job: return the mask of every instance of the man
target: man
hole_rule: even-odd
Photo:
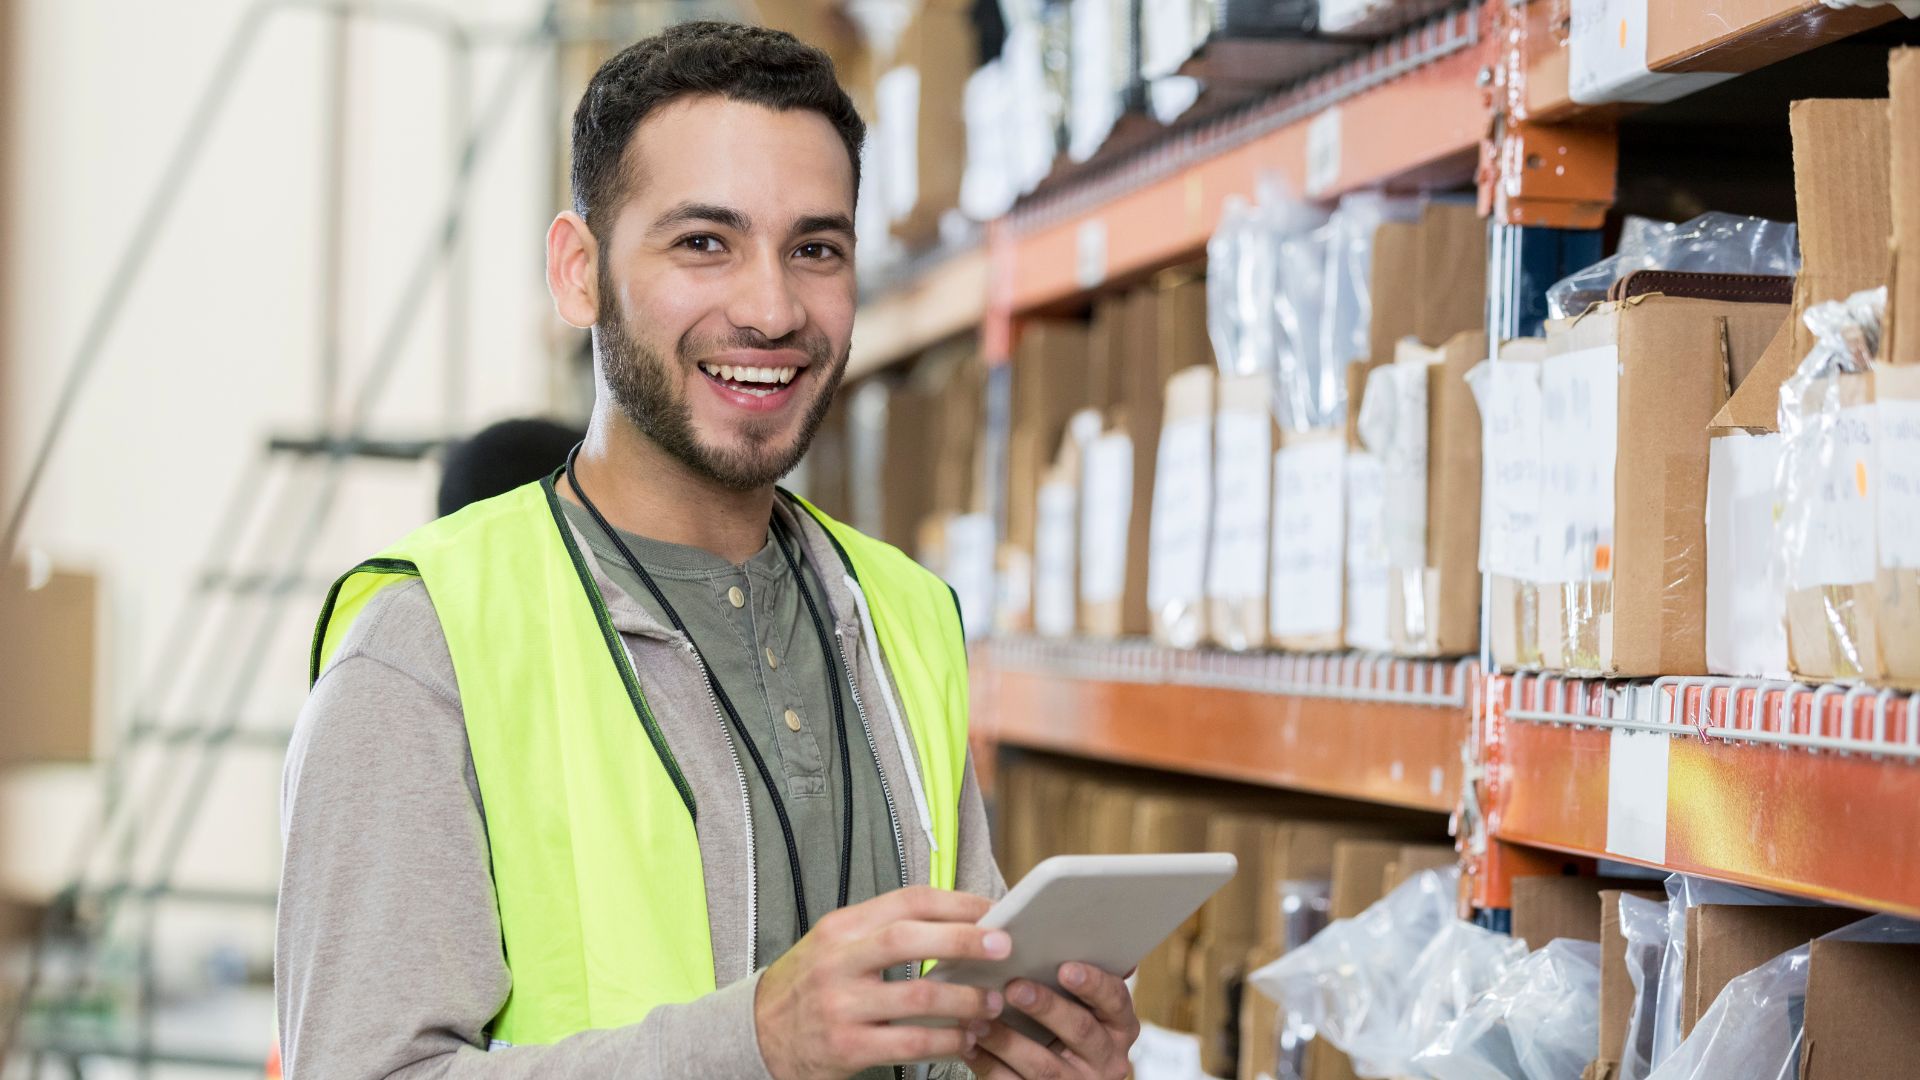
[[[973,925],[1002,890],[966,745],[965,653],[952,592],[909,560],[774,489],[804,451],[845,368],[855,306],[852,225],[862,124],[822,54],[777,31],[692,23],[632,46],[594,76],[573,122],[573,208],[548,231],[548,281],[561,317],[594,332],[597,400],[585,443],[556,475],[436,521],[342,579],[323,613],[314,648],[315,681],[287,761],[277,983],[285,1062],[293,1080],[375,1077],[885,1077],[912,1061],[990,1078],[1121,1077],[1138,1027],[1124,982],[1074,963],[1059,973],[1073,999],[1023,981],[992,992],[917,979],[922,960],[1006,956],[1008,937]],[[1042,1046],[995,1020],[1012,1003],[1059,1036]]]

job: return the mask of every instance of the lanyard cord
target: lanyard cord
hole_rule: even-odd
[[[696,641],[658,585],[586,493],[577,478],[576,460],[582,444],[578,444],[569,452],[565,471],[576,495],[602,532],[614,545],[674,627],[686,639],[696,655],[711,691],[741,738],[771,800],[781,829],[788,859],[799,934],[804,935],[810,927],[795,836],[787,810],[770,771],[732,701],[714,675]],[[840,902],[844,907],[850,879],[851,833],[850,796],[841,855]],[[843,789],[850,788],[850,771],[843,766],[847,758],[845,726],[837,677],[832,679],[836,718],[842,745]],[[802,576],[800,584],[824,646],[824,631]],[[835,670],[831,653],[827,659],[830,674]]]

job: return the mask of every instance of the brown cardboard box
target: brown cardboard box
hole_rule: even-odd
[[[1426,365],[1425,469],[1425,565],[1389,568],[1389,622],[1394,652],[1400,655],[1427,657],[1467,655],[1479,649],[1479,561],[1481,446],[1478,409],[1464,375],[1486,357],[1486,335],[1480,330],[1457,333],[1438,349],[1404,344],[1398,362]],[[1391,519],[1398,510],[1390,499],[1388,513]]]
[[[1337,841],[1334,845],[1330,918],[1336,920],[1356,917],[1385,895],[1383,888],[1387,866],[1398,861],[1405,843],[1397,840],[1358,839]]]
[[[1549,590],[1543,660],[1552,663],[1548,640],[1558,647],[1558,668],[1575,674],[1615,677],[1705,674],[1705,514],[1709,424],[1728,398],[1728,373],[1739,358],[1762,350],[1787,313],[1780,305],[1721,303],[1656,295],[1598,305],[1563,327],[1550,328],[1543,397],[1550,405],[1554,380],[1603,348],[1615,348],[1617,409],[1611,526],[1590,551],[1580,552],[1582,576]],[[1556,425],[1552,408],[1542,407],[1545,425]],[[1543,440],[1569,433],[1543,433]]]
[[[1388,864],[1383,872],[1382,896],[1424,871],[1442,871],[1459,865],[1459,854],[1451,844],[1407,844],[1402,846],[1393,861]]]
[[[882,538],[903,550],[914,551],[919,525],[933,510],[931,486],[926,481],[932,469],[933,449],[925,435],[936,423],[941,408],[937,387],[928,381],[910,378],[891,384],[887,398],[884,443],[886,453],[880,465],[881,480]]]
[[[1920,364],[1920,49],[1896,49],[1890,54],[1889,85],[1890,168],[1889,175],[1893,260],[1889,283],[1889,322],[1883,343],[1884,355],[1891,363],[1905,365]]]
[[[1914,1034],[1920,1031],[1920,946],[1822,940],[1811,944],[1800,1080],[1875,1080],[1911,1076],[1914,1070]]]
[[[1238,1068],[1235,1074],[1238,1080],[1260,1080],[1280,1075],[1277,1069],[1279,1043],[1280,1011],[1278,1004],[1250,985],[1243,992],[1241,1005]],[[1251,973],[1279,958],[1281,949],[1263,945],[1255,948],[1247,957],[1246,970]]]
[[[1839,581],[1788,590],[1786,600],[1788,666],[1795,675],[1806,680],[1881,680],[1885,677],[1876,584],[1873,580]],[[1809,414],[1819,408],[1814,402],[1837,401],[1842,409],[1872,406],[1875,390],[1872,375],[1840,373],[1814,381],[1804,395]],[[1791,509],[1794,500],[1816,498],[1812,492],[1784,491],[1783,498]],[[1862,572],[1871,569],[1871,560]]]
[[[1423,231],[1419,223],[1389,221],[1375,231],[1370,272],[1371,309],[1369,332],[1369,362],[1374,365],[1392,363],[1399,341],[1406,337],[1418,337],[1420,305],[1415,298],[1423,280],[1422,249]]]
[[[969,340],[937,347],[921,362],[938,365],[937,416],[938,446],[931,465],[934,481],[933,504],[936,511],[952,514],[964,514],[985,509],[977,492],[978,442],[984,425],[986,372],[975,345]]]
[[[1050,464],[1072,414],[1081,404],[1089,353],[1089,335],[1085,324],[1068,320],[1033,320],[1023,324],[1020,339],[1014,350],[1011,431],[1007,501],[1009,543],[1031,554],[1034,536],[1034,515],[1039,475]]]
[[[839,395],[824,418],[805,456],[805,490],[801,493],[827,514],[843,521],[853,521],[853,502],[850,489],[851,478],[847,426],[847,410],[844,395]]]
[[[1210,364],[1185,368],[1167,380],[1151,513],[1149,592],[1153,639],[1163,645],[1192,649],[1206,640],[1208,626],[1205,589],[1213,462],[1212,424],[1217,370]],[[1203,504],[1209,508],[1204,514],[1195,508]]]
[[[1878,546],[1876,615],[1882,675],[1877,681],[1882,685],[1920,691],[1920,569],[1910,564],[1898,566],[1887,530],[1902,528],[1890,523],[1911,521],[1913,512],[1920,507],[1920,476],[1915,473],[1920,459],[1920,397],[1920,363],[1875,364],[1873,377],[1878,415],[1879,485],[1881,537]]]
[[[1843,908],[1808,906],[1750,906],[1709,904],[1695,907],[1688,912],[1682,1010],[1682,1034],[1689,1033],[1730,981],[1781,953],[1863,918],[1860,912]]]
[[[1272,456],[1281,435],[1272,415],[1270,378],[1265,374],[1219,377],[1215,400],[1213,517],[1207,561],[1207,607],[1211,640],[1224,648],[1240,651],[1262,648],[1267,642],[1269,570],[1273,504]]]
[[[1438,347],[1460,332],[1483,329],[1488,324],[1485,310],[1488,225],[1471,203],[1432,202],[1425,207],[1420,224],[1420,274],[1416,293],[1414,335],[1425,345]]]
[[[1664,891],[1629,891],[1610,889],[1599,892],[1600,908],[1599,942],[1601,946],[1599,1041],[1592,1076],[1607,1077],[1617,1075],[1636,1004],[1636,995],[1627,964],[1627,941],[1622,931],[1619,900],[1625,894],[1648,900],[1665,903]]]
[[[1543,876],[1516,877],[1512,886],[1512,937],[1526,942],[1530,950],[1541,949],[1556,937],[1586,941],[1600,941],[1605,914],[1603,896],[1609,890],[1617,890],[1632,883],[1607,878]],[[1617,919],[1617,903],[1613,913]]]
[[[967,145],[963,104],[965,84],[976,66],[976,36],[966,12],[929,4],[918,11],[899,41],[893,67],[910,66],[920,73],[916,130],[917,196],[911,210],[893,224],[892,231],[911,245],[927,243],[938,237],[940,215],[957,206],[966,155],[955,150]]]
[[[56,569],[42,582],[30,582],[25,568],[16,564],[0,575],[0,605],[10,621],[24,630],[0,656],[0,686],[8,688],[7,710],[20,721],[12,726],[6,757],[11,762],[86,762],[95,756],[95,685],[101,632],[99,582],[91,573]]]
[[[1143,960],[1136,978],[1135,1007],[1143,1020],[1176,1030],[1195,1030],[1186,977],[1188,958],[1201,929],[1198,911]],[[1140,850],[1147,852],[1187,852],[1207,850],[1208,821],[1214,809],[1213,804],[1199,799],[1167,793],[1144,795],[1135,801],[1133,823]]]

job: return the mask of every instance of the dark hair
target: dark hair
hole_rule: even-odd
[[[831,60],[824,52],[781,31],[740,24],[700,21],[680,24],[630,46],[605,63],[592,78],[573,116],[571,179],[574,208],[602,241],[610,234],[599,219],[625,199],[630,176],[624,166],[626,150],[638,125],[656,109],[683,96],[708,94],[778,110],[811,110],[825,117],[840,136],[849,154],[857,193],[865,125],[848,95],[837,81]]]
[[[446,516],[472,503],[499,495],[544,477],[563,464],[570,449],[584,437],[584,431],[544,419],[515,419],[498,422],[470,437],[453,444],[447,452],[437,500],[439,516]]]

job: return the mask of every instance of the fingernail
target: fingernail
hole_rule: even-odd
[[[987,998],[987,1011],[990,1016],[998,1016],[1004,1008],[1004,1000],[1002,994],[998,991],[989,991]]]
[[[1068,963],[1061,968],[1061,979],[1067,986],[1080,986],[1084,981],[1086,976],[1083,968],[1076,963]]]
[[[1023,1007],[1032,1005],[1037,999],[1037,993],[1032,985],[1020,982],[1010,989],[1010,999],[1015,1005]]]
[[[986,1036],[990,1030],[990,1026],[986,1022],[977,1020],[970,1023],[967,1028],[968,1038],[975,1041]]]
[[[1008,956],[1011,951],[1011,938],[1005,931],[994,930],[984,935],[982,941],[984,950],[989,957],[998,959]]]

